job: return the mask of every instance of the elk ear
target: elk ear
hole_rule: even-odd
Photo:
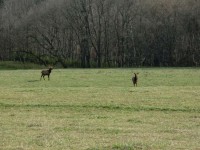
[[[50,68],[53,69],[53,66],[52,65],[48,65],[49,70]]]

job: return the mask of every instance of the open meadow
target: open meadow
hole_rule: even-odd
[[[162,149],[171,150],[175,149],[200,150],[200,68],[131,68],[129,69],[54,69],[50,77],[50,81],[46,80],[40,80],[40,74],[41,70],[37,69],[23,70],[0,70],[0,150],[136,150],[140,149],[149,150]],[[139,72],[138,87],[133,87],[131,79],[134,72]]]

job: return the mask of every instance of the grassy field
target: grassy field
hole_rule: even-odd
[[[147,150],[163,149],[170,150],[177,149],[200,150],[200,68],[143,68],[133,69],[57,69],[53,70],[50,81],[46,80],[40,81],[40,70],[0,70],[0,150],[136,150],[142,149]],[[139,72],[139,80],[138,87],[133,87],[131,80],[133,72]]]

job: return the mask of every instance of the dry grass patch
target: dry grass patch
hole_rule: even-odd
[[[134,69],[82,69],[53,70],[50,81],[39,81],[40,75],[40,70],[27,70],[24,74],[24,70],[0,71],[0,134],[1,140],[0,145],[0,149],[12,149],[47,150],[64,149],[75,150],[79,149],[86,150],[102,150],[107,149],[116,150],[149,149],[196,149],[200,148],[200,129],[200,102],[200,89],[199,70],[190,68],[176,69],[136,69],[136,72],[140,72],[138,88],[134,88],[131,82],[132,73]]]

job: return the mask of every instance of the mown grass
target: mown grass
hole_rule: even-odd
[[[197,68],[136,68],[131,69],[54,69],[51,75],[50,81],[46,80],[40,81],[40,70],[0,70],[0,149],[25,149],[53,150],[57,149],[82,150],[111,150],[156,149],[200,149],[200,70]],[[133,72],[139,72],[139,80],[138,87],[133,87],[131,80]]]

